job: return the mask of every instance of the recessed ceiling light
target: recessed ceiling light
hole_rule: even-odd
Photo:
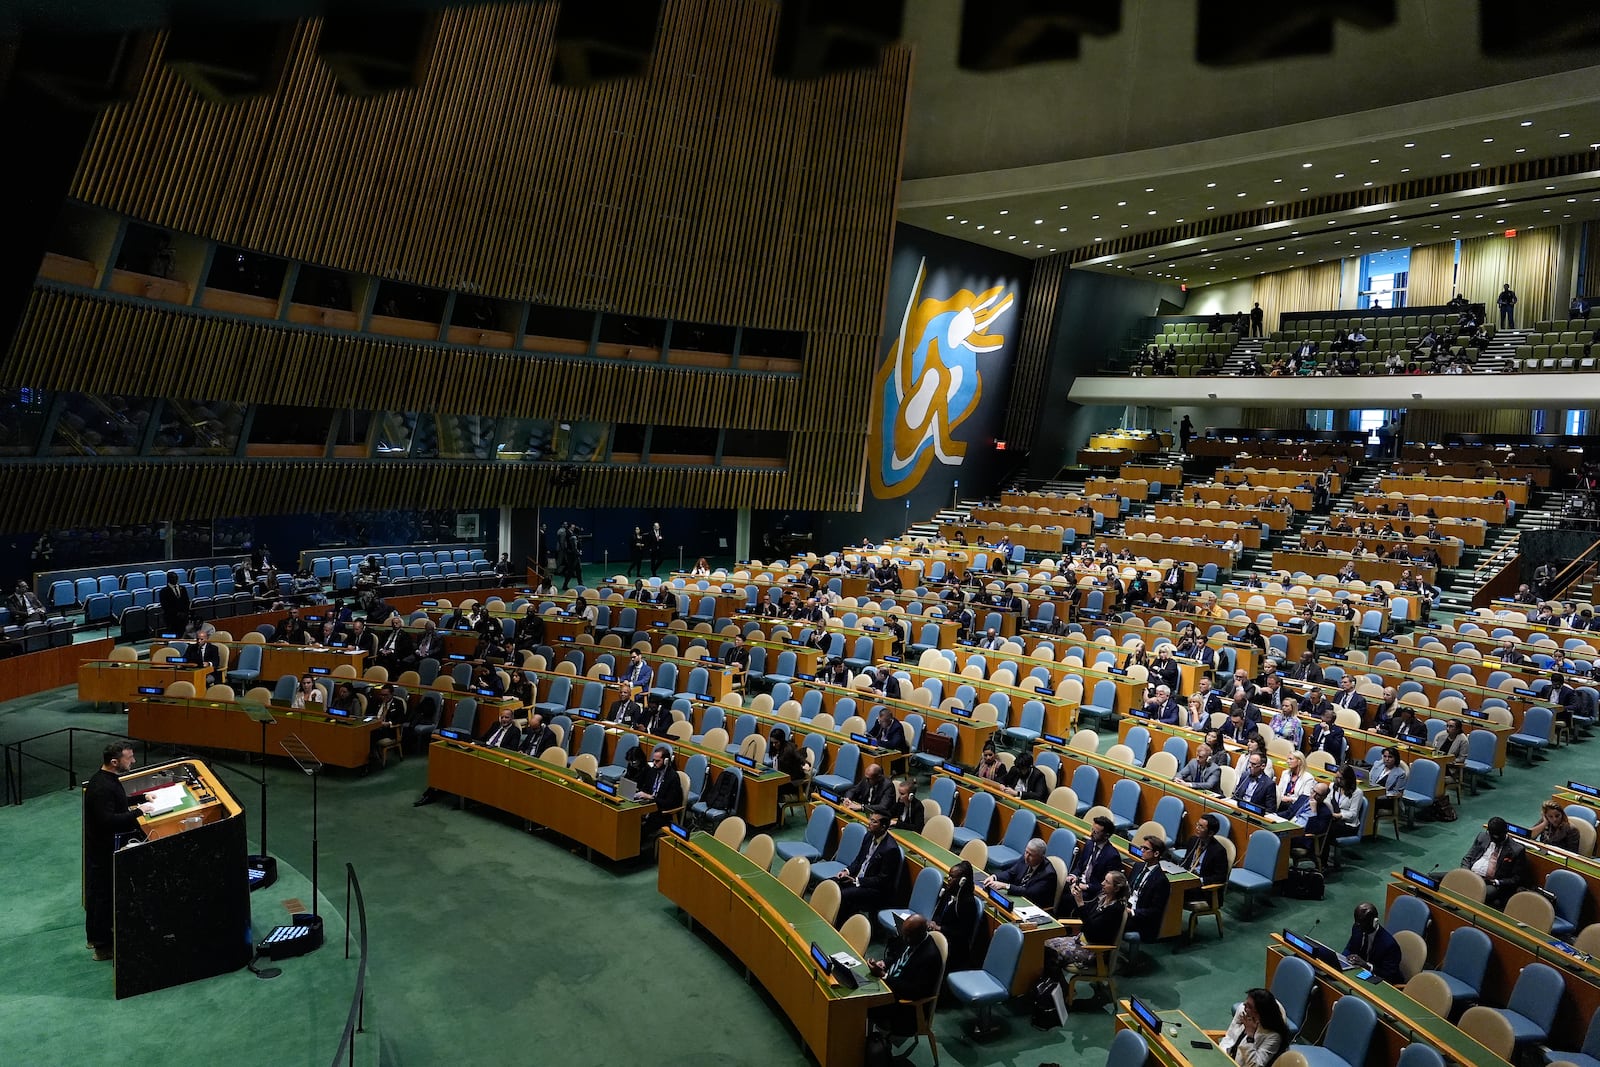
[[[1568,138],[1571,136],[1570,132],[1563,132],[1558,134],[1558,138]]]
[[[1279,184],[1283,182],[1283,178],[1276,178],[1273,180],[1275,184]]]
[[[1062,227],[1058,228],[1058,232],[1067,232],[1068,227]]]
[[[1302,187],[1298,190],[1303,193],[1304,193],[1309,191],[1308,187]]]
[[[1306,162],[1301,164],[1302,168],[1307,169],[1311,168],[1314,165],[1310,162]]]
[[[1092,220],[1098,220],[1102,217],[1101,216],[1097,214],[1091,216]]]
[[[965,219],[960,219],[958,224],[965,225],[969,222]]]
[[[1447,159],[1451,158],[1451,153],[1442,153],[1440,157],[1442,159]]]
[[[1070,206],[1064,204],[1059,206],[1058,210],[1068,210]]]
[[[1127,201],[1119,201],[1117,205],[1120,207],[1127,206]]]
[[[1216,210],[1215,205],[1210,205],[1205,209],[1208,211],[1212,211]]]
[[[1520,123],[1520,126],[1525,127],[1530,127],[1534,124],[1532,120],[1525,120]]]
[[[956,219],[954,215],[947,215],[946,218],[947,221]]]
[[[1371,187],[1374,183],[1370,180],[1363,183],[1364,187]]]
[[[1478,168],[1482,166],[1481,162],[1474,162],[1470,164],[1470,168]]]
[[[1008,236],[1008,240],[1013,240],[1017,239],[1017,235],[1013,234]]]
[[[1494,142],[1494,138],[1490,137],[1482,138],[1482,143],[1488,144]]]
[[[1267,200],[1265,203],[1270,206],[1276,204],[1276,200]]]
[[[1093,242],[1099,242],[1103,241],[1103,238],[1099,237],[1095,237]]]
[[[1525,148],[1518,148],[1514,151],[1518,154],[1526,153],[1527,149]]]
[[[1401,169],[1400,173],[1404,174],[1410,172],[1411,168],[1407,167]]]
[[[1456,214],[1450,217],[1454,220],[1458,220],[1463,216]]]
[[[1341,179],[1346,176],[1344,172],[1338,172],[1333,176],[1337,179]]]
[[[1150,216],[1154,216],[1157,214],[1156,210],[1148,210],[1146,214]]]
[[[1008,209],[1003,209],[998,213],[1003,216],[1008,214]]]
[[[1240,192],[1236,194],[1237,197],[1242,198],[1248,195],[1244,192]]]
[[[981,224],[977,227],[980,231],[986,229],[986,225]]]
[[[1381,160],[1377,158],[1369,159],[1369,164],[1378,164]]]
[[[1033,221],[1035,225],[1039,225],[1043,223],[1044,219],[1037,219]]]
[[[1147,193],[1153,193],[1155,188],[1151,187],[1147,187],[1144,191]]]
[[[1415,142],[1407,142],[1402,146],[1405,148],[1411,148],[1415,147]]]
[[[1210,182],[1206,184],[1206,188],[1215,188],[1217,184],[1216,182]]]
[[[1121,223],[1120,228],[1125,229],[1129,228],[1129,224],[1122,224]]]

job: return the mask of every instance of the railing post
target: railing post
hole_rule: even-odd
[[[68,732],[69,742],[69,755],[67,769],[68,784],[67,788],[70,790],[74,786],[73,775],[73,769],[75,765],[75,740],[76,728],[69,728]]]

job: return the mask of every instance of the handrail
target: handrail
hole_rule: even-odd
[[[347,862],[345,958],[349,959],[350,945],[350,926],[348,921],[352,891],[356,907],[359,954],[357,974],[350,1007],[340,1040],[331,1060],[331,1067],[339,1067],[342,1058],[346,1059],[348,1067],[354,1067],[354,1039],[355,1033],[364,1033],[364,998],[368,961],[368,933],[363,894],[353,864]]]
[[[22,770],[25,759],[31,759],[67,773],[67,790],[77,787],[80,781],[75,770],[75,742],[77,732],[120,740],[127,740],[126,735],[83,727],[66,727],[4,744],[4,790],[0,794],[0,806],[22,804],[24,797]],[[25,751],[24,746],[33,742],[56,736],[63,733],[68,734],[68,760],[65,764]],[[149,742],[142,742],[144,758],[148,761]]]
[[[1564,599],[1571,589],[1579,583],[1600,565],[1600,539],[1587,549],[1575,557],[1558,572],[1550,584],[1551,591],[1549,595],[1551,599]]]
[[[1486,559],[1479,562],[1474,570],[1474,579],[1479,578],[1489,568],[1499,569],[1512,558],[1520,554],[1519,542],[1521,533],[1517,533],[1492,555]]]

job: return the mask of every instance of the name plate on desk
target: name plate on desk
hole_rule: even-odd
[[[470,732],[452,727],[446,727],[439,731],[440,735],[446,739],[459,742],[472,743],[473,739]]]
[[[818,788],[818,795],[825,801],[832,804],[837,804],[841,803],[841,799],[839,795],[829,790]]]
[[[1263,807],[1249,802],[1239,801],[1236,805],[1242,810],[1259,816],[1263,816],[1267,813]]]
[[[1440,889],[1440,880],[1408,867],[1403,869],[1402,875],[1404,879],[1432,890]]]
[[[963,707],[953,707],[949,709],[950,714],[958,717],[971,719],[973,713],[972,709]]]
[[[1586,784],[1575,781],[1568,781],[1566,784],[1568,789],[1583,795],[1600,798],[1600,787]]]
[[[468,655],[457,653],[447,655],[447,659],[454,661],[465,661],[468,659]]]
[[[599,720],[600,714],[597,710],[585,708],[579,710],[580,717],[587,720]]]
[[[330,674],[330,669],[325,666],[311,666],[308,671],[308,674],[325,676]]]
[[[854,733],[850,735],[852,741],[860,745],[864,745],[869,747],[873,747],[877,745],[877,740],[865,734],[858,733]]]
[[[1046,733],[1041,736],[1046,743],[1063,746],[1067,744],[1067,740],[1060,736]]]
[[[488,688],[480,688],[473,691],[478,695],[493,699],[499,699],[499,695],[492,689]]]
[[[686,841],[690,839],[691,834],[689,830],[681,825],[674,822],[670,824],[670,829],[673,834],[679,838]]]
[[[807,681],[814,681],[816,676],[813,674],[800,673],[795,676],[800,680]]]
[[[1010,911],[1012,906],[1011,900],[999,891],[991,889],[986,892],[991,901],[1004,910]]]
[[[735,762],[741,766],[754,769],[757,765],[752,757],[741,754],[734,757]]]
[[[163,695],[164,691],[160,686],[140,686],[137,690],[138,694],[153,696],[158,696]]]
[[[949,762],[942,763],[941,769],[947,773],[960,777],[966,777],[966,771],[961,765]]]

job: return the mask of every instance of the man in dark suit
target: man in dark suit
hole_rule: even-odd
[[[1244,774],[1240,776],[1233,793],[1234,802],[1253,804],[1270,812],[1277,810],[1276,786],[1272,777],[1267,773],[1265,758],[1260,752],[1248,755]]]
[[[891,670],[886,667],[877,667],[874,678],[874,682],[871,688],[881,693],[887,699],[899,699],[901,695],[901,687],[899,679],[895,677]]]
[[[518,751],[522,741],[522,731],[515,725],[512,709],[506,708],[501,711],[496,723],[487,732],[479,742],[487,747]]]
[[[1226,849],[1215,839],[1221,824],[1214,814],[1206,813],[1197,823],[1195,833],[1187,844],[1184,866],[1186,870],[1196,873],[1202,886],[1225,884],[1229,867]],[[1185,898],[1197,898],[1207,895],[1198,887],[1188,891]]]
[[[306,627],[300,616],[298,608],[291,605],[285,618],[280,621],[275,628],[271,640],[275,643],[285,643],[304,644],[306,639]]]
[[[1362,721],[1366,721],[1367,703],[1366,698],[1355,691],[1354,676],[1347,673],[1338,683],[1339,693],[1333,701],[1334,708],[1347,708],[1354,711],[1361,717]]]
[[[557,740],[555,732],[545,725],[543,715],[539,713],[533,713],[529,717],[525,728],[522,733],[519,749],[524,754],[536,757],[555,745]]]
[[[208,668],[207,685],[220,684],[222,677],[220,649],[210,643],[208,630],[201,628],[197,633],[195,639],[185,651],[183,659],[187,663]]]
[[[671,821],[671,813],[681,809],[684,803],[682,784],[673,761],[671,749],[665,745],[658,745],[653,749],[648,771],[645,780],[637,783],[639,788],[632,799],[640,801],[653,801],[656,805],[656,811],[647,815],[643,823],[643,832],[647,835],[657,832]]]
[[[1009,866],[984,880],[984,889],[995,889],[1015,897],[1025,898],[1040,908],[1049,909],[1055,905],[1057,887],[1055,870],[1046,857],[1046,842],[1040,837],[1029,841],[1022,856]]]
[[[378,646],[376,635],[369,630],[363,620],[355,619],[351,624],[346,640],[347,645],[353,648],[359,648],[365,655],[369,661],[376,657]]]
[[[1401,970],[1402,952],[1394,937],[1380,925],[1378,909],[1370,901],[1356,905],[1351,936],[1344,949],[1344,955],[1373,972],[1382,981],[1397,985],[1405,980]]]
[[[607,714],[607,720],[613,723],[626,725],[636,729],[646,729],[649,721],[649,712],[644,703],[632,694],[631,690],[624,684],[615,688],[619,695]]]
[[[846,795],[843,802],[847,810],[886,811],[893,797],[893,785],[884,774],[880,765],[875,763],[867,766],[861,779],[855,783]]]
[[[914,784],[911,779],[903,779],[895,783],[895,793],[887,808],[891,823],[891,828],[921,833],[924,825],[925,817],[922,801],[916,796]]]
[[[1143,941],[1152,942],[1158,938],[1170,893],[1170,880],[1160,866],[1160,861],[1167,849],[1165,840],[1149,835],[1134,846],[1141,859],[1129,879],[1127,931],[1138,933]]]
[[[1182,707],[1171,697],[1171,691],[1166,684],[1160,684],[1153,689],[1142,708],[1140,714],[1147,718],[1170,725],[1176,725],[1180,720]]]
[[[841,924],[852,915],[859,913],[871,914],[890,906],[899,877],[902,855],[899,847],[889,832],[889,817],[885,811],[876,810],[869,815],[867,833],[856,856],[847,868],[836,876],[841,888],[841,901],[837,920]]]
[[[403,622],[399,615],[394,615],[389,621],[388,630],[383,639],[377,646],[376,662],[392,672],[398,672],[403,669],[403,662],[412,652],[415,646],[411,636],[405,631]]]
[[[1321,721],[1313,730],[1309,738],[1309,752],[1326,751],[1333,757],[1336,764],[1344,761],[1347,746],[1344,731],[1335,721],[1336,717],[1334,709],[1329,707],[1324,713]]]
[[[889,706],[881,706],[876,717],[867,734],[882,745],[902,753],[909,752],[909,746],[904,726],[895,718]]]
[[[1496,815],[1488,820],[1485,830],[1479,833],[1461,862],[1461,866],[1478,874],[1484,879],[1487,887],[1485,902],[1498,910],[1517,892],[1534,884],[1532,871],[1523,845],[1509,835],[1507,822]]]
[[[84,901],[87,940],[97,962],[113,959],[113,875],[114,853],[117,835],[139,830],[139,812],[149,813],[149,808],[135,809],[119,778],[132,771],[135,764],[134,745],[129,742],[114,742],[104,747],[102,766],[89,778],[84,791],[83,804]]]
[[[1065,880],[1068,889],[1075,885],[1082,884],[1097,892],[1107,872],[1122,870],[1122,857],[1111,842],[1115,827],[1111,819],[1098,815],[1093,821],[1093,826],[1089,839],[1080,845]],[[1064,894],[1062,898],[1064,902],[1070,901],[1070,897]],[[1064,904],[1063,911],[1071,910],[1069,904]]]
[[[430,619],[425,619],[422,623],[422,632],[415,640],[411,650],[402,660],[403,669],[417,669],[422,660],[429,658],[438,659],[442,656],[444,645],[443,638],[437,633],[437,625]]]
[[[1022,799],[1042,804],[1048,797],[1049,785],[1043,772],[1035,766],[1031,752],[1023,752],[1017,756],[1012,768],[1003,781],[1012,794]]]
[[[913,1002],[933,996],[939,989],[942,961],[936,944],[928,934],[928,919],[912,912],[902,922],[898,935],[888,942],[883,960],[868,960],[869,969],[874,977],[881,979],[895,995],[897,1003],[869,1009],[869,1024],[898,1036],[914,1035],[919,1025]]]

